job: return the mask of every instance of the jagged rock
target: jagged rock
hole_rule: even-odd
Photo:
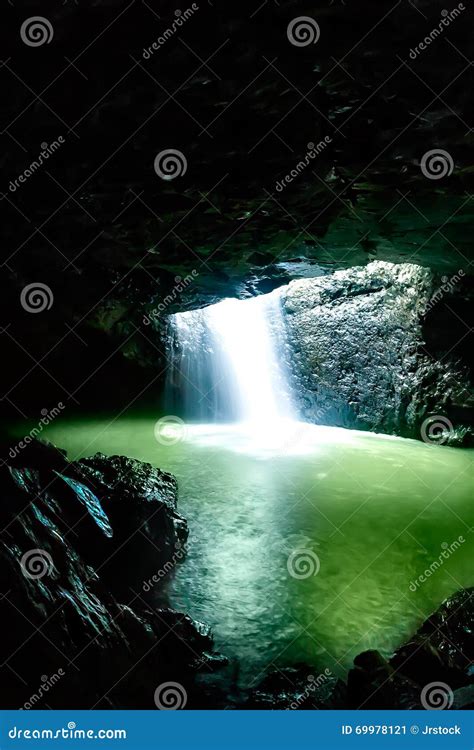
[[[169,559],[179,534],[183,533],[184,521],[176,512],[176,485],[173,477],[145,464],[121,457],[98,456],[79,464],[69,464],[64,454],[50,445],[32,444],[0,468],[1,503],[0,520],[3,530],[0,541],[0,616],[4,625],[0,651],[3,668],[0,687],[2,707],[68,708],[73,707],[154,708],[154,691],[159,683],[170,679],[181,683],[190,696],[197,694],[194,680],[202,662],[212,651],[212,637],[207,626],[192,621],[187,615],[164,608],[155,608],[143,601],[136,545],[132,544],[128,556],[118,554],[128,544],[124,536],[127,521],[129,537],[142,524],[165,558]],[[151,560],[142,538],[141,554]],[[115,564],[107,569],[107,559],[115,557]],[[136,592],[123,584],[132,581]],[[161,556],[155,551],[155,566]]]
[[[346,690],[344,684],[339,680],[328,670],[315,675],[315,671],[304,665],[283,668],[270,672],[251,693],[244,707],[248,708],[278,710],[298,710],[331,709],[343,708],[346,700]]]
[[[349,671],[347,683],[348,706],[353,709],[390,709],[395,708],[408,709],[421,708],[420,699],[420,691],[416,684],[396,672],[386,660],[376,651],[366,651],[354,658],[354,667]]]
[[[453,688],[463,686],[473,681],[472,663],[474,658],[474,636],[473,632],[474,614],[474,588],[462,590],[445,600],[436,612],[431,615],[423,624],[412,639],[397,650],[391,660],[393,666],[421,684],[436,680],[444,680]]]
[[[147,579],[157,572],[176,552],[181,551],[186,541],[188,532],[186,521],[176,510],[177,498],[177,483],[175,477],[148,464],[123,456],[105,456],[100,453],[70,465],[70,473],[88,482],[98,496],[114,530],[114,545],[116,553],[104,562],[103,575],[113,580],[118,573],[122,585],[126,586],[137,582],[138,578]]]
[[[472,668],[473,644],[472,626],[473,618],[473,588],[460,591],[445,601],[426,621],[412,638],[398,649],[389,661],[377,651],[372,650],[361,653],[354,660],[354,667],[348,672],[347,685],[330,674],[315,675],[315,670],[305,665],[279,669],[268,674],[251,693],[243,707],[266,709],[374,709],[379,710],[402,709],[408,710],[425,708],[422,697],[423,687],[441,684],[441,695],[448,709],[472,709],[474,697],[474,674]]]
[[[290,282],[283,299],[283,304],[289,337],[289,358],[294,371],[299,402],[305,418],[313,422],[397,434],[445,443],[458,425],[455,421],[460,418],[456,410],[465,402],[469,380],[466,371],[456,362],[442,355],[434,356],[426,350],[422,326],[436,282],[431,272],[416,265],[373,262],[367,266],[338,271],[323,277]],[[431,438],[430,427],[422,428],[425,419],[433,415],[441,415],[442,419],[432,420],[446,426],[447,436],[441,431]],[[463,417],[472,419],[474,412],[471,405]]]

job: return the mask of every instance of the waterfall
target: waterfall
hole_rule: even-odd
[[[187,419],[204,422],[242,422],[254,425],[268,425],[282,419],[294,417],[288,383],[288,375],[285,363],[286,340],[279,289],[274,292],[245,300],[228,299],[203,309],[170,315],[170,360],[166,388],[166,409]]]

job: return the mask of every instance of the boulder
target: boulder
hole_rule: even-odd
[[[176,481],[172,476],[130,458],[98,456],[71,465],[63,453],[49,445],[35,443],[0,468],[1,503],[0,520],[3,531],[0,540],[0,616],[4,625],[0,649],[2,668],[0,698],[3,708],[156,708],[154,690],[165,681],[178,682],[193,706],[192,698],[200,693],[194,684],[202,664],[213,654],[210,629],[183,614],[145,600],[141,589],[142,559],[157,568],[161,560],[173,561],[173,551],[187,532],[185,522],[176,511]]]

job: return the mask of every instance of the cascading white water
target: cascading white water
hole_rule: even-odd
[[[285,338],[280,294],[278,290],[271,293],[246,300],[228,299],[203,309],[174,315],[170,319],[173,343],[172,363],[169,372],[167,393],[174,399],[174,404],[182,404],[184,416],[207,421],[238,421],[253,425],[255,430],[265,424],[267,429],[276,421],[294,417],[284,363]]]
[[[268,423],[291,415],[290,400],[283,370],[278,361],[276,335],[281,329],[280,297],[274,293],[242,301],[229,299],[209,308],[207,315],[208,325],[220,342],[237,387],[240,420],[252,423]]]

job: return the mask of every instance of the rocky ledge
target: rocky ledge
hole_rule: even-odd
[[[474,399],[472,383],[472,351],[453,347],[453,343],[464,336],[464,308],[472,302],[472,290],[462,274],[445,283],[430,270],[410,263],[396,264],[376,260],[366,266],[337,271],[322,277],[293,281],[284,289],[283,306],[289,341],[289,359],[296,381],[294,391],[298,395],[301,414],[311,422],[400,435],[448,445],[472,444],[474,420]],[[458,315],[459,330],[451,323],[450,314],[454,311]]]
[[[176,510],[177,489],[175,477],[134,459],[99,454],[77,462],[69,462],[63,452],[46,443],[34,442],[19,454],[4,452],[5,461],[0,470],[2,491],[0,557],[0,615],[3,626],[0,653],[3,670],[0,701],[4,708],[156,708],[161,703],[186,702],[195,708],[203,701],[195,685],[197,674],[220,662],[212,652],[212,638],[208,627],[166,607],[163,599],[162,582],[186,553],[187,524]]]
[[[336,678],[328,669],[318,674],[306,665],[299,665],[269,673],[249,697],[247,707],[259,709],[379,709],[420,709],[433,710],[474,708],[474,672],[472,662],[474,655],[473,621],[474,617],[474,588],[460,591],[443,602],[439,609],[428,618],[412,638],[397,649],[390,659],[385,659],[377,650],[366,651],[357,656],[345,682]]]

